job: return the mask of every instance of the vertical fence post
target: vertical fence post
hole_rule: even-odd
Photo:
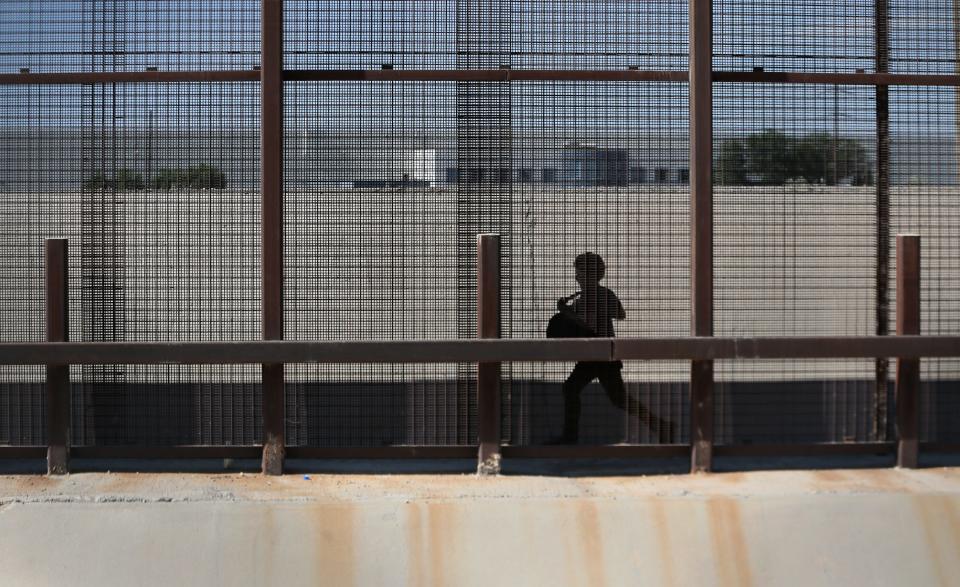
[[[875,281],[876,300],[875,317],[875,332],[877,336],[889,336],[890,206],[890,161],[889,86],[879,85],[875,88],[876,104],[876,169],[877,173],[876,190],[876,258]],[[875,361],[875,408],[872,434],[873,440],[885,440],[888,420],[888,404],[889,358],[881,357]],[[875,0],[875,60],[877,73],[887,73],[889,68],[889,0]]]
[[[500,470],[501,418],[501,363],[478,363],[478,408],[479,432],[478,474],[485,475],[498,474]],[[500,236],[495,234],[481,234],[477,236],[478,256],[478,338],[500,338]]]
[[[919,443],[918,445],[919,421],[918,401],[920,382],[920,358],[900,358],[897,363],[896,384],[896,415],[898,440],[897,449],[897,467],[914,468],[918,465]],[[897,277],[896,329],[898,335],[920,335],[920,239],[918,235],[900,234],[897,238]]]
[[[262,334],[264,340],[281,340],[283,336],[283,254],[282,235],[283,205],[282,197],[283,149],[282,144],[283,122],[283,48],[282,43],[283,21],[283,0],[262,0],[261,95],[261,144],[262,300]],[[264,443],[262,461],[263,474],[282,475],[285,452],[285,433],[284,366],[280,364],[263,364],[262,369],[262,402]]]
[[[689,0],[690,20],[690,61],[689,68],[691,176],[691,200],[690,221],[691,243],[691,301],[692,305],[691,328],[693,336],[713,336],[713,239],[712,140],[712,0]],[[690,389],[691,421],[691,472],[708,471],[712,469],[714,361],[693,361],[691,365]]]
[[[59,475],[68,473],[69,467],[70,421],[70,388],[69,365],[46,365],[47,436],[48,440],[47,459],[48,474]],[[68,338],[69,319],[68,310],[68,266],[67,259],[68,245],[66,239],[48,239],[45,243],[46,342],[66,342]]]

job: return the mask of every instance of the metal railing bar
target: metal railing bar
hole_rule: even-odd
[[[257,70],[237,70],[235,71],[153,71],[131,72],[81,72],[0,74],[0,85],[55,85],[123,83],[190,82],[260,82],[261,72]]]
[[[362,364],[407,363],[424,364],[498,362],[546,362],[636,360],[805,359],[897,358],[960,357],[960,336],[924,336],[802,337],[768,337],[746,338],[718,337],[542,339],[461,339],[439,340],[316,342],[300,341],[192,342],[98,342],[0,343],[0,365],[40,365],[177,364],[192,365],[215,364],[260,364],[351,363]]]
[[[834,455],[879,454],[892,454],[895,450],[896,442],[851,442],[845,443],[750,444],[717,445],[713,447],[715,456],[811,456]]]
[[[824,73],[802,72],[753,72],[713,71],[713,81],[723,83],[759,83],[804,84],[854,85],[877,86],[960,86],[960,75],[948,74],[901,74],[879,73]]]
[[[402,446],[364,447],[302,447],[290,446],[286,447],[286,458],[313,459],[435,459],[439,458],[460,459],[477,459],[478,445],[448,446]]]
[[[261,459],[263,449],[262,445],[242,446],[192,445],[180,445],[178,446],[84,446],[71,448],[71,458],[110,459],[114,458],[123,459],[193,459],[216,458]]]
[[[592,445],[538,446],[516,446],[506,445],[501,447],[500,451],[504,459],[517,458],[555,458],[562,459],[625,458],[672,457],[690,457],[690,444],[657,444],[655,445]]]
[[[402,70],[283,70],[283,81],[369,81],[392,82],[417,81],[473,81],[514,82],[527,81],[686,82],[690,79],[688,71],[646,70],[525,70],[520,69]],[[223,82],[258,82],[261,78],[260,70],[225,70],[218,71],[75,72],[17,73],[0,74],[0,85],[52,85],[130,83]],[[960,75],[948,74],[831,73],[790,72],[712,71],[712,78],[715,83],[743,83],[818,84],[882,86],[960,86]]]

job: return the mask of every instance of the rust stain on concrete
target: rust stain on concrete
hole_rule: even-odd
[[[847,482],[848,478],[840,471],[824,470],[812,471],[811,473],[817,483],[826,483],[830,484]]]
[[[592,501],[586,501],[578,504],[577,518],[583,549],[581,553],[588,585],[607,585],[605,574],[606,564],[603,545],[603,535],[596,503]]]
[[[425,568],[426,551],[428,538],[424,530],[422,509],[420,503],[411,503],[405,509],[407,533],[408,554],[407,563],[407,585],[425,585],[429,575]]]
[[[717,572],[717,578],[720,585],[753,586],[752,574],[739,505],[735,499],[717,497],[707,501],[707,506],[713,551]]]
[[[928,501],[925,497],[914,497],[914,503],[919,514],[919,519],[928,547],[929,556],[932,563],[940,585],[948,586],[946,570],[943,567],[943,562],[940,556],[939,540],[935,527],[938,521],[937,511],[931,511]]]
[[[314,507],[312,516],[315,548],[315,564],[318,570],[317,576],[322,577],[331,585],[352,585],[356,583],[355,570],[356,557],[355,546],[355,528],[356,506],[344,504],[327,504]]]
[[[432,503],[427,505],[429,561],[431,577],[431,583],[435,585],[453,585],[453,576],[449,571],[454,571],[460,566],[457,560],[457,550],[460,546],[455,533],[458,527],[456,505],[443,503]]]
[[[955,498],[948,496],[932,495],[915,497],[913,501],[919,514],[919,519],[928,547],[929,556],[940,585],[953,585],[952,579],[960,573],[960,513],[956,510]]]
[[[709,476],[711,479],[722,482],[725,484],[741,484],[746,478],[743,473],[735,472],[731,472],[729,473],[715,473]]]
[[[657,500],[650,503],[652,511],[652,519],[656,531],[658,547],[660,551],[660,559],[662,563],[663,575],[664,584],[668,586],[676,585],[677,583],[673,557],[672,545],[666,509],[666,505],[663,501]]]

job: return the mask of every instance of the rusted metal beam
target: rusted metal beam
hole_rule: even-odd
[[[463,446],[393,446],[371,447],[287,447],[287,455],[288,459],[476,459],[478,447],[474,445]]]
[[[220,459],[224,458],[241,459],[259,459],[262,454],[262,446],[213,446],[182,445],[157,447],[145,446],[99,446],[73,447],[73,458],[104,459]]]
[[[713,452],[717,456],[756,456],[760,457],[785,456],[819,456],[865,454],[888,454],[894,451],[896,445],[892,442],[864,442],[862,443],[826,443],[733,445],[716,445]]]
[[[690,0],[690,64],[689,68],[691,189],[690,201],[691,283],[691,329],[694,336],[713,337],[713,204],[712,179],[712,0]],[[712,465],[713,423],[713,361],[694,361],[691,365],[690,392],[691,416],[691,471],[709,471]]]
[[[285,81],[425,81],[529,81],[688,82],[690,77],[688,71],[646,70],[546,70],[494,69],[406,70],[385,69],[381,70],[284,70],[282,76]],[[84,72],[24,73],[0,74],[0,85],[54,85],[128,83],[229,82],[256,82],[262,80],[262,71],[252,70],[203,71]],[[713,82],[730,83],[828,84],[879,86],[936,86],[953,87],[960,86],[960,74],[828,73],[790,72],[717,71],[712,73]]]
[[[848,85],[885,86],[901,85],[910,86],[960,86],[960,75],[948,74],[922,74],[858,73],[817,73],[795,72],[749,72],[715,71],[713,75],[713,81],[721,83],[766,83],[789,84],[825,84]]]
[[[501,362],[479,362],[478,367],[478,428],[479,434],[478,473],[484,475],[494,475],[500,473],[501,413]],[[497,234],[482,234],[477,237],[478,298],[477,302],[478,314],[477,319],[479,339],[496,339],[500,337],[500,240]]]
[[[656,445],[598,445],[594,446],[584,445],[549,446],[515,446],[507,445],[500,448],[505,459],[512,458],[561,458],[565,459],[576,458],[592,459],[597,458],[636,458],[659,457],[688,457],[690,450],[688,445],[676,445],[658,444]]]
[[[261,93],[261,152],[262,212],[261,216],[262,256],[262,336],[264,340],[281,340],[283,336],[283,230],[282,226],[283,214],[283,6],[282,0],[262,0]],[[279,476],[283,471],[285,435],[284,366],[278,363],[264,363],[262,367],[264,444],[263,449],[263,473]]]
[[[876,237],[875,246],[876,263],[875,272],[875,334],[879,336],[889,335],[890,206],[890,152],[889,119],[889,86],[878,85],[875,89],[876,105],[876,135],[877,169],[875,212]],[[873,440],[885,440],[887,435],[888,408],[887,403],[889,375],[889,359],[880,356],[875,363],[875,405],[872,435]],[[889,64],[889,33],[888,0],[875,0],[875,64],[877,73],[887,73]],[[837,142],[840,137],[833,137]]]
[[[894,358],[944,358],[960,356],[960,336],[867,336],[863,337],[784,337],[738,338],[721,337],[582,339],[529,339],[323,342],[289,341],[203,342],[130,342],[0,343],[0,365],[84,364],[89,365],[127,364],[252,364],[275,363],[301,364],[318,363],[414,363],[543,362],[636,360],[708,361],[717,359],[852,358],[875,358],[879,356]]]
[[[688,81],[688,71],[638,70],[627,69],[619,70],[534,70],[512,69],[459,69],[437,70],[404,70],[386,69],[384,70],[288,70],[284,72],[284,79],[288,81],[381,81],[385,82],[398,81],[449,81],[453,82],[474,81],[506,82],[513,81],[597,81],[616,82],[621,81],[684,82]]]
[[[923,442],[919,442],[919,449],[926,453],[960,453],[960,443]]]
[[[70,378],[68,365],[48,364],[46,368],[47,439],[47,464],[48,474],[60,475],[69,473],[70,443]],[[48,239],[45,243],[45,271],[46,341],[51,342],[66,342],[69,338],[68,267],[68,244],[66,239]]]
[[[48,448],[41,446],[0,446],[0,459],[38,459],[45,458],[48,453]]]
[[[153,71],[131,72],[84,72],[0,74],[0,85],[80,85],[122,83],[159,83],[194,82],[255,82],[261,79],[261,72],[254,70],[238,70],[234,71]]]
[[[914,468],[918,465],[919,447],[919,412],[920,362],[918,358],[902,358],[898,360],[896,379],[897,448],[897,467]],[[897,277],[896,327],[898,335],[918,335],[920,331],[920,274],[921,270],[920,239],[918,235],[901,234],[897,236]]]

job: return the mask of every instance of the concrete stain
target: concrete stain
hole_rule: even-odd
[[[748,586],[754,584],[739,505],[735,499],[717,497],[707,501],[708,518],[711,530],[711,539],[718,582],[722,585]]]
[[[431,577],[431,583],[435,585],[453,585],[451,571],[460,567],[456,556],[460,543],[454,533],[458,527],[457,520],[458,514],[456,504],[432,503],[427,506],[427,519],[429,554],[429,562]]]
[[[313,507],[312,515],[315,547],[315,563],[318,569],[317,576],[323,577],[328,584],[342,586],[352,585],[356,583],[355,521],[356,513],[356,506],[349,504],[326,504]]]
[[[821,483],[826,483],[831,484],[848,482],[848,478],[840,471],[826,470],[820,470],[818,471],[811,471],[811,474],[816,482]]]
[[[667,586],[677,585],[676,573],[674,561],[670,531],[667,517],[666,504],[662,501],[658,500],[650,502],[650,507],[652,510],[652,519],[657,537],[657,544],[660,551],[660,559],[662,563],[663,577],[663,584]]]
[[[582,539],[582,558],[584,563],[583,568],[586,572],[587,584],[593,586],[607,585],[605,574],[606,564],[603,545],[603,536],[596,502],[590,501],[585,501],[578,504],[577,520]]]
[[[421,507],[420,503],[411,503],[405,509],[405,513],[407,532],[408,555],[407,564],[407,585],[415,586],[424,585],[429,576],[425,568],[425,551],[428,538],[425,534]]]
[[[746,477],[743,473],[735,472],[730,472],[728,473],[716,473],[710,476],[712,479],[730,485],[743,483]]]
[[[938,580],[938,584],[944,586],[948,585],[947,578],[947,574],[940,556],[939,541],[935,527],[938,521],[937,513],[930,508],[926,498],[918,496],[914,498],[914,504],[918,512],[920,524],[923,530],[928,547],[929,556],[934,568]]]

